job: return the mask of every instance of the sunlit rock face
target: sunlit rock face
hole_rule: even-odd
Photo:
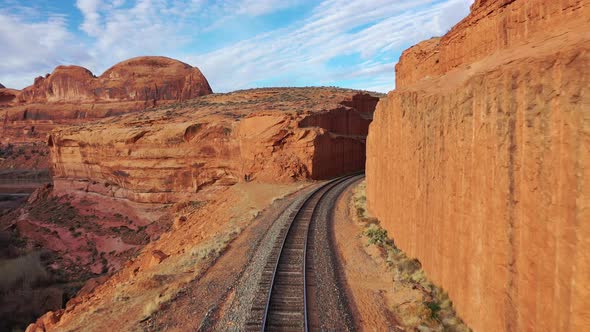
[[[66,102],[129,101],[142,101],[151,102],[159,100],[181,100],[193,98],[212,93],[211,88],[199,69],[176,60],[164,57],[139,57],[124,61],[113,66],[100,76],[96,77],[87,69],[77,66],[59,66],[49,75],[35,79],[34,85],[23,89],[18,101],[27,103],[38,102]]]
[[[153,111],[131,114],[87,125],[68,127],[53,131],[48,140],[51,153],[51,162],[56,193],[87,192],[144,203],[170,203],[190,199],[206,188],[232,185],[241,181],[286,182],[309,179],[325,179],[364,169],[366,133],[378,98],[358,91],[332,88],[279,88],[249,90],[227,94],[212,95]]]
[[[481,0],[474,3],[470,15],[442,37],[422,42],[403,53],[396,72],[397,89],[379,103],[369,133],[367,147],[367,186],[369,207],[402,248],[420,260],[428,274],[449,293],[461,316],[475,331],[581,331],[590,329],[590,284],[587,280],[590,270],[590,111],[590,0]]]
[[[45,136],[54,128],[64,125],[84,123],[92,120],[139,111],[163,105],[182,101],[213,93],[206,79],[198,68],[170,58],[150,56],[130,59],[117,64],[98,77],[85,68],[78,66],[59,66],[50,74],[36,78],[34,84],[22,90],[0,89],[0,111],[0,115],[3,121],[0,131],[1,141],[17,143],[45,140]]]

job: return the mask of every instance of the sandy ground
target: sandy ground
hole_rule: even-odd
[[[142,324],[142,330],[149,331],[187,331],[215,329],[214,326],[225,313],[235,294],[235,285],[245,269],[256,249],[258,243],[271,225],[300,192],[296,192],[282,199],[277,199],[258,215],[254,221],[234,240],[227,247],[221,256],[199,277],[189,283],[178,292],[177,296],[162,306],[160,310]],[[246,199],[257,206],[264,206],[269,204],[268,197],[264,192],[272,192],[274,185],[262,185],[255,191],[242,191]],[[230,322],[222,329],[233,329],[234,325]]]
[[[432,331],[440,332],[447,331],[466,332],[471,331],[457,315],[448,296],[442,289],[431,282],[420,266],[419,261],[408,256],[402,251],[395,247],[390,235],[383,230],[384,239],[380,240],[378,220],[367,214],[366,205],[365,184],[362,180],[355,185],[350,186],[337,203],[333,221],[333,233],[339,264],[356,328],[361,331]],[[373,244],[369,243],[369,233]],[[375,241],[385,241],[377,245]]]
[[[207,322],[219,303],[223,302],[233,278],[237,277],[247,260],[241,256],[248,248],[251,234],[265,231],[255,229],[261,219],[268,214],[272,220],[272,211],[267,208],[274,202],[276,207],[281,205],[284,197],[300,189],[303,184],[273,185],[254,183],[237,184],[217,194],[216,198],[203,206],[186,206],[178,209],[177,214],[184,217],[184,221],[174,223],[173,229],[145,247],[137,258],[130,262],[106,282],[84,296],[76,298],[69,303],[60,321],[50,331],[112,331],[117,330],[134,331],[157,330],[182,331],[193,330]]]
[[[47,331],[109,331],[114,330],[137,331],[180,331],[239,330],[244,317],[233,315],[235,306],[247,308],[248,296],[241,296],[241,280],[252,275],[257,249],[266,246],[267,236],[293,201],[301,198],[303,193],[310,189],[309,184],[272,185],[257,183],[245,183],[233,186],[215,194],[216,198],[203,205],[192,202],[175,207],[176,218],[170,231],[145,247],[138,257],[129,262],[118,272],[103,283],[68,302],[62,317]],[[338,198],[331,225],[332,237],[339,275],[339,288],[345,291],[356,329],[360,331],[448,331],[441,323],[448,315],[435,315],[425,304],[433,299],[432,291],[426,292],[424,286],[431,288],[427,283],[412,283],[400,277],[399,266],[392,269],[389,255],[386,262],[384,247],[373,245],[363,233],[367,228],[367,220],[359,217],[355,205],[359,201],[353,184]]]
[[[375,246],[367,246],[366,240],[362,235],[363,225],[354,221],[350,214],[350,204],[353,186],[350,186],[342,195],[338,201],[334,215],[334,233],[335,243],[338,259],[341,265],[347,285],[347,295],[357,329],[361,331],[395,331],[400,329],[394,315],[388,308],[394,305],[395,301],[392,285],[393,275],[389,272],[379,251]]]

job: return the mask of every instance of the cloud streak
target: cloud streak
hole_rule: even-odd
[[[254,86],[275,76],[280,76],[285,84],[300,85],[335,84],[344,81],[363,80],[382,92],[393,89],[395,57],[403,48],[427,38],[443,34],[466,14],[471,0],[453,0],[434,3],[428,0],[402,1],[379,0],[370,2],[363,0],[332,0],[324,2],[316,8],[309,18],[288,27],[257,36],[208,53],[185,57],[189,62],[199,64],[214,87],[226,91]],[[361,60],[344,67],[329,67],[329,61],[344,56],[357,56]],[[361,83],[350,82],[349,87],[362,88]]]
[[[0,61],[0,78],[5,86],[23,87],[32,83],[32,78],[43,74],[49,69],[60,63],[79,63],[87,61],[89,57],[82,46],[76,39],[72,33],[67,30],[65,18],[58,16],[51,16],[44,21],[27,22],[24,17],[14,15],[10,16],[0,12],[0,44],[2,48],[2,61]]]
[[[202,69],[216,92],[268,85],[333,85],[382,91],[391,90],[394,86],[394,64],[403,49],[421,40],[444,33],[467,13],[472,0],[372,0],[327,0],[320,2],[303,0],[77,0],[75,5],[82,22],[73,30],[68,24],[72,18],[62,13],[44,13],[45,19],[40,16],[28,21],[23,13],[34,8],[20,7],[19,12],[0,9],[0,45],[7,45],[0,68],[0,83],[20,88],[32,83],[32,78],[50,70],[57,65],[66,63],[83,65],[98,74],[117,62],[138,55],[162,55],[178,58]],[[289,24],[275,24],[248,37],[235,39],[234,37],[272,15],[287,15],[294,7],[307,9],[301,17],[288,20]],[[199,48],[210,43],[216,46],[205,52]]]

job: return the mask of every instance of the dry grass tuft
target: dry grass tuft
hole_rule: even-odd
[[[386,230],[379,225],[379,221],[368,213],[366,206],[366,182],[362,181],[353,191],[353,204],[357,220],[365,224],[363,234],[367,239],[368,245],[373,245],[378,247],[384,257],[389,269],[393,272],[394,278],[393,282],[405,287],[421,290],[423,294],[421,302],[408,304],[403,308],[392,308],[400,321],[407,327],[411,327],[421,331],[450,331],[465,332],[470,330],[457,315],[447,294],[443,289],[437,286],[428,279],[418,259],[409,257],[401,250],[396,247],[394,240],[390,238]]]

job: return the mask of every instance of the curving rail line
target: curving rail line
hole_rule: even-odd
[[[307,293],[306,272],[307,242],[310,224],[314,217],[317,207],[327,193],[340,184],[361,174],[357,174],[341,177],[331,181],[314,190],[296,209],[290,216],[290,221],[281,229],[265,266],[258,286],[259,290],[254,300],[250,316],[246,324],[246,328],[251,331],[308,331]]]

